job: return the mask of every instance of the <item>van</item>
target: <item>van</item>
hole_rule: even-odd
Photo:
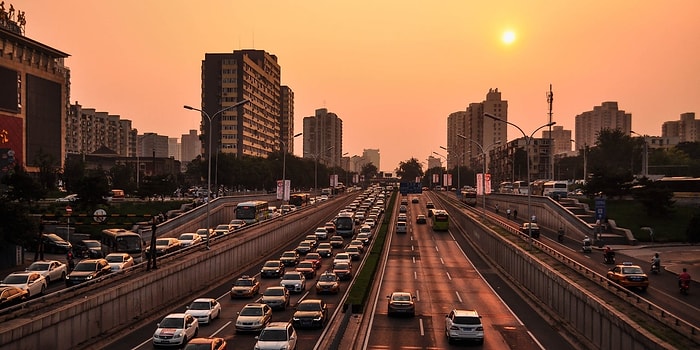
[[[407,233],[407,223],[405,222],[397,222],[396,225],[396,233]]]

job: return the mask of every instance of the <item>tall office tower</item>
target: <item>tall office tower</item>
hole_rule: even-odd
[[[370,163],[370,162],[376,167],[379,172],[380,170],[380,150],[378,149],[365,149],[364,148],[362,157],[365,159],[365,163]]]
[[[592,146],[596,144],[599,131],[606,129],[619,129],[626,135],[630,135],[631,131],[631,114],[627,113],[623,110],[619,110],[617,102],[603,102],[601,106],[595,106],[593,110],[581,113],[575,117],[575,139],[579,147]]]
[[[340,166],[342,153],[342,120],[334,113],[330,112],[325,108],[315,110],[315,116],[311,116],[303,118],[303,158],[317,159],[319,163],[324,164],[329,167]]]
[[[437,168],[435,167],[441,168],[442,166],[442,162],[441,158],[435,157],[431,155],[427,157],[427,167],[428,169]]]
[[[64,59],[69,55],[25,36],[26,18],[20,8],[15,12],[3,11],[0,28],[0,173],[4,173],[18,165],[30,172],[38,172],[37,155],[42,154],[51,156],[62,168],[66,157],[65,139],[66,135],[65,122],[69,112],[70,88],[70,69],[64,65]]]
[[[466,158],[467,154],[465,150],[465,143],[470,142],[456,135],[466,135],[465,127],[466,129],[468,115],[466,111],[458,111],[450,114],[447,120],[447,168],[452,169],[458,165],[462,166],[466,164]]]
[[[553,143],[554,150],[553,155],[565,154],[569,154],[571,151],[571,130],[564,130],[563,126],[554,125],[552,128],[551,135],[549,130],[543,130],[542,135],[542,139],[552,139]]]
[[[168,137],[154,133],[146,133],[142,135],[138,135],[137,140],[138,147],[139,151],[138,153],[140,157],[152,157],[155,151],[155,158],[168,158],[168,151],[169,147],[168,142]]]
[[[170,138],[169,136],[168,141],[168,157],[174,158],[174,159],[179,161],[181,157],[180,150],[180,144],[178,138]]]
[[[281,108],[281,132],[280,139],[284,141],[287,147],[286,151],[290,154],[294,154],[294,143],[293,136],[295,135],[294,126],[294,92],[289,86],[281,86],[281,100],[280,104]]]
[[[448,141],[453,140],[452,144],[448,143],[448,147],[459,148],[464,149],[464,160],[469,160],[469,162],[463,162],[462,165],[467,165],[475,169],[482,169],[481,165],[483,160],[482,151],[488,156],[489,147],[492,147],[499,140],[503,145],[507,140],[507,124],[503,122],[499,122],[484,116],[486,112],[505,121],[508,121],[508,101],[501,100],[501,93],[497,89],[490,89],[486,96],[486,100],[479,103],[470,103],[466,110],[464,133],[459,134],[467,137],[465,139],[456,135],[460,133],[448,130]]]
[[[201,146],[201,142],[198,135],[196,130],[189,130],[189,133],[181,135],[181,139],[180,143],[181,147],[181,161],[184,166],[200,155],[202,150]]]
[[[90,154],[105,146],[120,156],[129,156],[128,150],[130,141],[131,120],[122,120],[119,115],[111,115],[107,112],[99,112],[92,108],[86,108],[77,103],[69,106],[69,113],[66,122],[66,152],[69,154]]]
[[[662,138],[671,138],[680,142],[696,142],[700,141],[700,120],[696,120],[694,111],[680,114],[680,120],[676,121],[667,121],[662,124]]]
[[[265,157],[270,153],[280,149],[281,125],[281,90],[280,79],[281,69],[276,56],[261,50],[237,50],[232,53],[207,53],[202,63],[202,108],[212,119],[212,150],[207,150],[209,139],[209,119],[202,115],[201,131],[204,136],[202,144],[206,157],[209,152],[231,153],[239,157],[246,156]],[[230,107],[243,100],[249,100],[249,103],[221,112],[225,108]]]

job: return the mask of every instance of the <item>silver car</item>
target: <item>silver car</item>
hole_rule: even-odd
[[[290,298],[289,291],[285,287],[277,286],[273,286],[267,288],[263,293],[260,302],[268,305],[273,309],[280,309],[285,310],[290,303]]]

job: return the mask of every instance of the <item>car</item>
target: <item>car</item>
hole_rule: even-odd
[[[281,279],[280,286],[285,287],[289,291],[295,293],[300,293],[306,290],[306,279],[303,273],[296,271],[286,272]]]
[[[229,224],[219,224],[221,225],[217,225],[213,232],[214,232],[216,236],[227,235],[233,232],[233,230],[230,226]]]
[[[531,236],[533,238],[539,238],[540,236],[540,229],[537,223],[532,222],[534,223],[525,222],[521,227],[521,232],[525,234],[526,235],[530,235],[530,230],[532,231]]]
[[[0,309],[21,303],[29,299],[29,293],[25,290],[21,288],[13,286],[0,286]]]
[[[81,257],[93,259],[98,258],[103,258],[102,246],[100,241],[96,240],[91,240],[87,239],[85,240],[80,240],[75,243],[73,247],[73,251],[75,252],[76,256]]]
[[[332,272],[341,280],[348,280],[352,279],[352,266],[350,262],[348,261],[342,261],[335,263],[333,266]]]
[[[105,258],[111,268],[112,272],[123,270],[134,265],[134,259],[130,254],[126,253],[109,253]]]
[[[405,205],[401,205],[399,208],[399,213],[406,213],[407,211],[407,206]]]
[[[246,224],[247,223],[243,220],[239,219],[232,219],[229,224],[229,228],[232,230],[237,230],[245,226]]]
[[[334,223],[332,222],[326,222],[324,225],[325,228],[329,235],[330,234],[335,233],[336,229],[336,227]]]
[[[419,224],[425,224],[427,223],[427,219],[425,215],[421,214],[420,214],[416,216],[416,223]]]
[[[320,255],[322,257],[328,257],[332,256],[333,248],[333,247],[330,242],[329,244],[328,242],[323,242],[325,243],[320,243],[316,250],[316,253]],[[307,256],[308,258],[308,253]]]
[[[415,316],[415,302],[416,297],[409,292],[397,291],[386,297],[388,300],[388,316],[397,315],[397,314],[406,315],[413,317]]]
[[[27,298],[29,298],[44,294],[47,287],[47,282],[43,275],[37,272],[15,272],[11,273],[0,282],[0,287],[16,287],[27,291]]]
[[[317,246],[318,242],[317,236],[313,234],[308,234],[310,235],[306,235],[304,238],[305,241],[309,241],[310,245],[311,245],[311,249],[313,249]]]
[[[289,292],[285,287],[279,286],[271,286],[264,291],[260,300],[260,302],[269,305],[273,309],[280,309],[285,310],[290,303],[290,296]]]
[[[257,341],[254,347],[255,350],[282,350],[280,349],[291,350],[296,349],[297,341],[297,335],[295,330],[291,323],[287,322],[272,322],[263,329],[259,335],[255,337]]]
[[[348,262],[349,263],[351,262],[352,258],[348,253],[344,252],[340,252],[335,255],[333,262],[334,265],[339,262],[344,261]]]
[[[260,282],[255,278],[247,275],[243,275],[234,282],[232,287],[230,291],[230,295],[231,299],[235,298],[246,297],[253,297],[259,293],[260,286]]]
[[[184,350],[226,350],[228,344],[224,338],[216,337],[212,337],[208,338],[194,338],[190,340]]]
[[[72,244],[68,242],[59,236],[54,233],[43,233],[41,236],[41,242],[43,245],[45,252],[50,253],[60,253],[64,254],[71,250],[72,250]]]
[[[369,234],[367,233],[359,233],[355,238],[355,240],[361,241],[364,246],[365,246],[369,245],[371,238]]]
[[[111,273],[111,267],[106,259],[86,259],[80,261],[70,273],[66,277],[65,282],[68,287],[88,281],[93,280]]]
[[[297,265],[295,270],[304,274],[304,277],[309,278],[314,278],[316,274],[316,265],[314,261],[307,260],[303,260],[305,261],[302,261],[298,264]]]
[[[317,294],[326,293],[338,294],[340,290],[339,277],[333,272],[328,271],[321,274],[316,284],[315,289]]]
[[[179,240],[175,238],[156,238],[155,250],[156,256],[160,256],[168,254],[178,250],[181,248],[181,244]],[[146,248],[146,255],[150,255],[151,248],[150,246]]]
[[[188,340],[194,338],[198,335],[199,327],[199,323],[195,317],[186,313],[174,313],[168,315],[157,324],[157,328],[153,335],[152,342],[154,347],[161,346],[181,346],[187,344]]]
[[[607,278],[627,288],[635,287],[645,291],[649,285],[649,280],[647,274],[643,271],[641,267],[630,262],[625,262],[612,267],[607,273]]]
[[[263,265],[260,272],[260,278],[273,277],[279,277],[285,273],[286,268],[282,261],[278,260],[267,260]]]
[[[235,323],[235,328],[237,333],[242,332],[253,332],[260,331],[271,321],[272,313],[271,307],[266,304],[260,303],[249,303],[242,308],[237,314],[238,316]]]
[[[329,241],[330,245],[334,248],[340,248],[344,245],[344,241],[343,237],[339,236],[332,236]]]
[[[363,253],[364,251],[364,245],[365,245],[363,241],[359,239],[355,238],[356,239],[351,240],[347,247],[346,246],[346,251],[347,253],[347,249],[351,247],[357,247],[359,251],[359,253]]]
[[[68,273],[66,264],[56,260],[43,260],[34,262],[29,266],[27,267],[25,271],[30,272],[36,272],[41,274],[46,280],[47,284],[58,281],[64,281],[65,277]]]
[[[419,198],[417,197],[413,197],[411,201],[412,204],[416,204],[419,203]]]
[[[211,238],[212,238],[216,237],[216,233],[212,229],[200,228],[198,229],[197,229],[195,233],[197,233],[202,239],[202,240],[206,242],[207,241]]]
[[[375,218],[371,217],[369,217],[365,220],[364,224],[361,228],[362,231],[362,227],[367,226],[371,229],[370,230],[376,226],[376,222]]]
[[[286,266],[294,266],[300,261],[300,257],[298,253],[295,251],[286,251],[281,254],[280,261]]]
[[[315,231],[314,230],[314,235],[315,235],[318,241],[328,239],[329,233],[326,227],[324,226],[320,227],[317,227]]]
[[[476,310],[467,310],[453,309],[445,318],[445,334],[449,343],[451,344],[457,340],[472,340],[482,344],[484,340],[484,329],[482,324],[481,317]]]
[[[428,201],[426,204],[426,209],[434,209],[435,207],[434,203],[432,201]]]
[[[295,248],[296,252],[300,254],[300,255],[304,255],[313,249],[311,241],[303,240],[305,241],[300,242],[298,246]]]
[[[55,202],[64,203],[70,203],[75,202],[79,200],[79,198],[77,194],[69,194],[69,195],[59,198],[55,199]]]
[[[400,201],[400,205],[404,205],[402,206],[408,205],[408,199],[406,198],[402,198]]]
[[[397,222],[396,225],[396,233],[407,233],[407,223],[405,222]]]
[[[369,225],[365,224],[361,226],[358,232],[359,233],[366,233],[370,235],[372,234],[372,227]]]
[[[193,301],[187,308],[186,313],[191,315],[195,317],[199,324],[209,324],[215,319],[220,317],[221,311],[221,305],[216,299],[210,298],[198,298]]]
[[[199,234],[195,233],[182,233],[178,238],[178,239],[181,243],[182,247],[188,247],[203,242],[202,238]]]
[[[310,252],[305,256],[305,260],[312,261],[317,269],[321,267],[322,262],[322,258],[320,254],[317,252]]]
[[[292,322],[295,328],[323,328],[323,326],[327,320],[328,309],[326,303],[320,299],[305,299],[298,304],[292,318]]]

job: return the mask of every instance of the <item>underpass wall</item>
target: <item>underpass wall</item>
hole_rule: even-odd
[[[273,249],[298,238],[300,232],[305,232],[315,228],[317,223],[338,210],[342,203],[333,204],[340,201],[334,201],[301,211],[296,214],[284,216],[262,224],[258,234],[248,234],[238,233],[224,239],[215,240],[210,250],[198,249],[189,250],[187,255],[166,256],[159,261],[158,269],[145,272],[145,265],[141,264],[125,274],[121,283],[104,284],[81,294],[82,298],[63,304],[57,299],[55,308],[46,307],[41,313],[27,313],[2,322],[0,330],[0,349],[74,349],[92,347],[100,338],[115,334],[145,319],[165,316],[162,311],[181,303],[192,294],[205,290],[211,285],[235,277],[233,274],[259,261]],[[251,227],[244,232],[252,232],[256,227]]]
[[[624,315],[609,307],[601,300],[580,287],[570,280],[511,242],[505,240],[489,229],[473,221],[466,215],[455,215],[454,210],[450,210],[452,220],[456,221],[470,233],[466,235],[483,257],[496,266],[524,291],[555,319],[563,321],[562,326],[578,334],[578,338],[588,342],[585,347],[600,349],[665,349],[671,347],[643,329],[636,328],[633,322]]]

